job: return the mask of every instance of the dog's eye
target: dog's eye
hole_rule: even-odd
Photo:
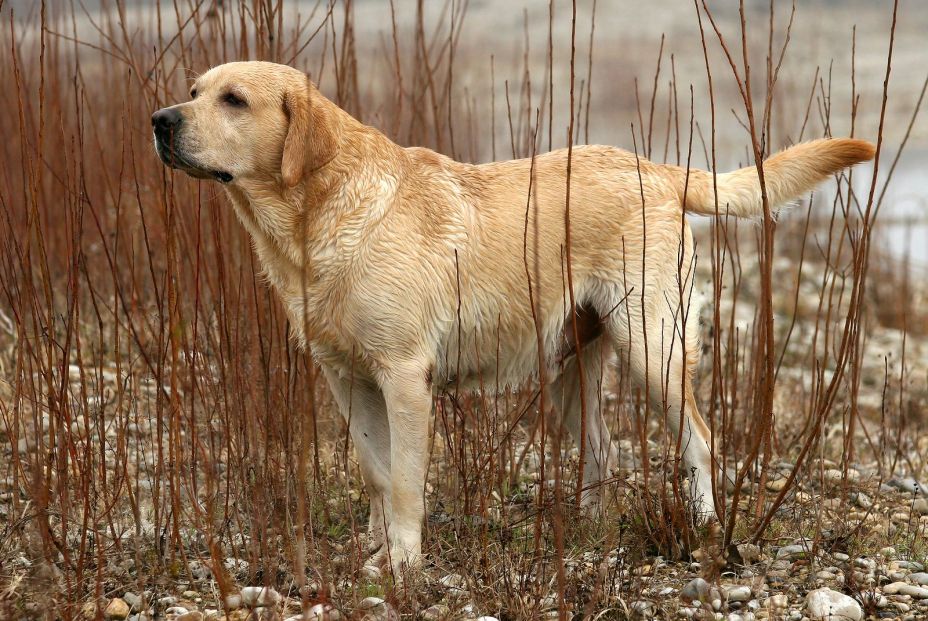
[[[242,99],[231,92],[225,94],[222,98],[223,102],[233,107],[246,107],[246,102]]]
[[[192,88],[190,92],[190,97],[191,99],[195,99],[197,95],[197,90],[196,88]]]

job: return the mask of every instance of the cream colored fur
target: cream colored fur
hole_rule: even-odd
[[[573,148],[570,183],[571,266],[574,298],[584,310],[578,319],[586,400],[586,425],[581,424],[578,362],[565,275],[565,222],[568,151],[558,150],[535,158],[478,165],[460,163],[424,148],[401,148],[375,129],[361,124],[322,96],[300,71],[284,66],[248,61],[217,66],[196,79],[196,98],[173,108],[183,117],[170,144],[157,144],[163,159],[183,158],[182,169],[198,177],[228,173],[226,189],[240,221],[252,237],[261,265],[283,304],[300,340],[311,348],[349,425],[371,501],[372,562],[417,563],[420,554],[426,466],[433,395],[446,387],[494,387],[498,376],[505,385],[518,386],[538,372],[538,343],[529,292],[533,296],[543,350],[543,374],[568,430],[576,440],[585,426],[584,502],[594,502],[614,452],[600,409],[602,362],[618,352],[678,438],[699,514],[714,515],[710,432],[696,410],[690,374],[697,353],[697,309],[690,304],[693,242],[683,211],[753,217],[761,214],[760,188],[754,167],[719,175],[655,164],[607,145]],[[793,199],[842,168],[873,157],[871,144],[852,140],[819,140],[795,146],[765,163],[767,189],[772,207]],[[245,106],[227,104],[229,91],[244,101]]]

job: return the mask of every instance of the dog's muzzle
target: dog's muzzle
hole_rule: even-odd
[[[233,180],[233,176],[229,173],[224,171],[207,169],[196,164],[182,150],[179,146],[179,136],[184,120],[180,111],[174,106],[156,111],[151,117],[151,121],[156,144],[156,150],[163,163],[173,168],[179,169],[196,178],[213,178],[223,183],[227,183]]]

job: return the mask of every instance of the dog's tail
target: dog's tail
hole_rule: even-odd
[[[815,140],[795,145],[767,159],[763,166],[766,191],[770,207],[776,208],[800,197],[833,174],[855,164],[871,160],[875,153],[875,146],[868,141],[844,138]],[[704,215],[730,215],[738,217],[759,217],[763,215],[761,190],[756,167],[752,166],[730,172],[716,175],[714,184],[712,172],[690,169],[687,180],[686,169],[676,169],[678,190],[686,211]]]

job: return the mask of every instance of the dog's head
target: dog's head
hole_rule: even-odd
[[[164,163],[197,178],[216,179],[226,184],[241,179],[280,179],[288,186],[297,185],[305,173],[320,167],[333,158],[337,149],[337,139],[325,106],[333,105],[323,99],[304,73],[288,66],[264,62],[234,62],[214,67],[196,79],[190,90],[190,101],[159,110],[151,116],[156,151]]]

